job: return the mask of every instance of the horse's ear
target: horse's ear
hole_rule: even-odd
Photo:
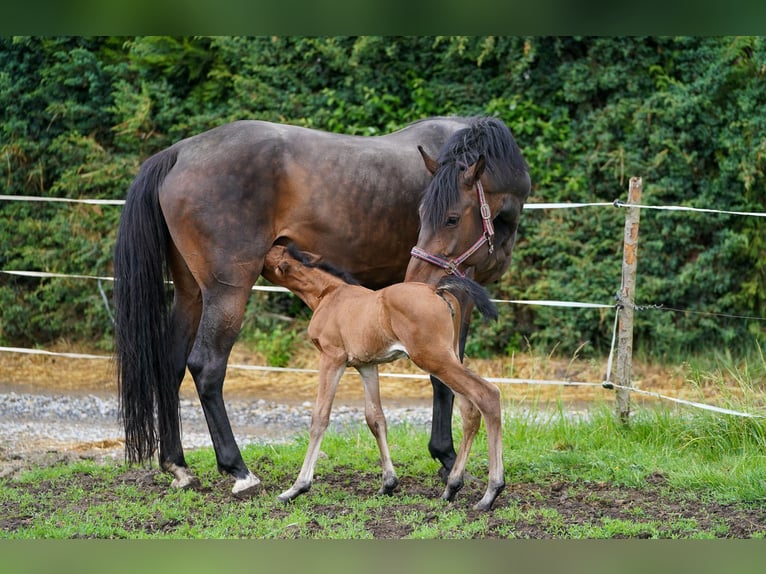
[[[426,167],[433,176],[438,168],[438,162],[429,155],[421,145],[417,145],[418,149],[422,157]]]
[[[463,173],[463,178],[464,182],[467,187],[473,187],[476,182],[480,179],[486,167],[486,160],[484,155],[480,155],[476,162],[465,170]]]

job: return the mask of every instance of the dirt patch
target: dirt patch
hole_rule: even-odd
[[[518,538],[529,539],[588,538],[588,533],[600,528],[599,538],[688,538],[697,535],[742,539],[766,533],[766,509],[760,506],[728,505],[670,492],[662,474],[653,474],[641,489],[620,487],[606,482],[595,482],[554,480],[544,483],[511,483],[501,495],[487,514],[472,510],[471,505],[483,495],[484,484],[481,480],[470,481],[448,507],[465,512],[467,525],[483,523],[473,537],[485,539]],[[403,475],[396,491],[385,504],[370,510],[365,528],[375,539],[400,539],[410,537],[416,528],[431,527],[435,538],[456,536],[455,532],[441,526],[444,513],[425,503],[416,502],[419,495],[429,500],[437,498],[441,488],[437,481],[427,482]],[[130,469],[116,476],[113,485],[104,484],[103,479],[84,472],[51,481],[42,481],[24,485],[28,500],[45,500],[51,492],[90,492],[89,497],[79,503],[84,513],[89,506],[109,504],[117,498],[120,485],[136,485],[149,501],[162,497],[168,490],[166,477],[156,469]],[[344,494],[343,499],[373,497],[380,476],[355,472],[351,469],[335,468],[331,473],[315,475],[315,483]],[[126,531],[143,535],[161,533],[171,535],[185,524],[204,519],[191,509],[183,520],[149,514],[140,520],[133,518],[121,526]],[[0,503],[0,537],[31,525],[38,511],[27,502],[22,510],[13,499]],[[71,462],[80,459],[97,459],[104,453],[97,446],[89,451],[39,453],[20,462],[20,466],[35,467]],[[289,525],[279,536],[286,538],[325,536],[324,526],[313,517],[302,524]],[[219,505],[234,502],[228,491],[229,482],[224,477],[200,491],[208,500]],[[336,505],[318,504],[312,506],[313,513],[331,520],[341,520],[350,507],[340,503]],[[287,516],[290,510],[282,505],[272,505],[271,518],[278,520]],[[275,496],[280,486],[266,484],[262,496]],[[404,517],[420,514],[416,523]],[[248,500],[237,500],[234,504],[249,504]],[[13,480],[0,477],[0,482]]]

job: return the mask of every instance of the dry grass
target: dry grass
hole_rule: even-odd
[[[17,390],[55,392],[116,393],[114,365],[111,360],[90,360],[51,356],[0,352],[0,386]],[[266,359],[246,343],[238,343],[232,353],[225,388],[226,395],[289,402],[313,400],[316,386],[316,375],[312,373],[257,371],[235,368],[230,365],[266,365]],[[598,384],[605,379],[606,361],[572,359],[531,354],[517,354],[510,357],[485,360],[468,358],[465,363],[473,370],[486,377],[586,382]],[[689,384],[690,373],[687,365],[674,366],[633,363],[633,383],[636,387],[673,396],[700,398],[700,389]],[[596,399],[611,399],[612,393],[597,386],[587,387],[523,384],[500,384],[504,398],[513,401],[542,401],[587,402]],[[385,401],[431,400],[431,387],[427,379],[400,379],[382,376],[381,391]],[[355,402],[364,398],[354,370],[350,369],[338,391],[338,401]],[[318,353],[309,346],[299,344],[292,358],[291,368],[316,369],[318,365]],[[381,373],[404,373],[423,375],[422,371],[405,358],[380,367]],[[47,350],[58,352],[104,354],[62,341]],[[181,387],[184,395],[196,394],[189,374]]]

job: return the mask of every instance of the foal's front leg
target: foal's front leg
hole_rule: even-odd
[[[377,365],[370,365],[357,368],[362,378],[365,397],[365,416],[366,422],[377,442],[381,458],[382,478],[382,485],[378,494],[391,495],[398,484],[398,479],[395,473],[387,442],[387,425],[380,398],[378,370]]]
[[[279,500],[287,502],[310,490],[315,466],[318,457],[323,435],[329,423],[332,405],[339,381],[345,369],[346,361],[345,357],[332,357],[322,353],[320,357],[320,371],[317,398],[312,413],[309,438],[309,443],[301,470],[293,486],[278,496]]]

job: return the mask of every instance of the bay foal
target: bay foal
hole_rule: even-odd
[[[362,377],[365,399],[365,419],[380,449],[382,472],[381,494],[391,494],[398,484],[388,448],[386,420],[381,406],[377,365],[407,355],[419,367],[443,381],[458,397],[463,423],[463,434],[454,466],[449,474],[442,498],[451,502],[463,485],[467,457],[483,416],[485,421],[489,448],[489,479],[485,495],[473,508],[488,511],[505,484],[502,459],[500,394],[497,388],[463,366],[458,355],[458,341],[461,322],[461,301],[470,298],[485,317],[496,318],[497,313],[485,290],[470,279],[448,275],[435,286],[422,283],[399,283],[374,291],[349,282],[293,248],[276,245],[266,255],[263,274],[268,280],[288,288],[306,303],[314,312],[307,332],[320,353],[318,392],[311,419],[308,449],[300,472],[293,486],[278,497],[286,502],[309,490],[322,438],[329,423],[331,408],[339,381],[347,365],[356,368]]]

